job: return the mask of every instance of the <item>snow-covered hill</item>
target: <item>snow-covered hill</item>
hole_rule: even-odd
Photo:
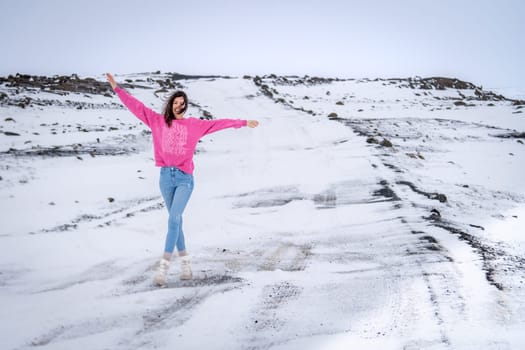
[[[120,104],[103,78],[13,76],[0,78],[0,315],[0,348],[5,349],[150,349],[519,349],[525,345],[524,237],[525,215],[525,126],[524,101],[509,99],[466,82],[445,78],[375,79],[333,79],[310,77],[200,77],[158,72],[115,76],[121,86],[159,112],[166,94],[180,87],[186,91],[192,103],[188,113],[197,117],[259,119],[259,128],[227,130],[205,137],[196,150],[195,190],[185,213],[186,242],[194,261],[195,279],[181,283],[174,268],[167,288],[152,287],[152,270],[162,251],[167,217],[158,189],[158,169],[154,167],[150,131]]]

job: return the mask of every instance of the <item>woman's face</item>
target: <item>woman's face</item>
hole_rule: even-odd
[[[176,97],[173,102],[172,109],[173,112],[176,117],[180,116],[181,118],[183,114],[183,112],[182,112],[185,106],[185,104],[184,97],[180,96],[181,97]]]

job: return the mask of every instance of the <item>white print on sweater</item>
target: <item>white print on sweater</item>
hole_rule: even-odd
[[[162,143],[162,148],[163,152],[170,154],[179,155],[184,155],[187,150],[185,146],[187,141],[188,131],[186,126],[175,123],[172,123],[171,127],[167,128],[163,128]]]

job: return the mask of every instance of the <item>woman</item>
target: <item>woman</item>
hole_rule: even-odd
[[[165,244],[164,253],[154,277],[154,282],[160,286],[165,286],[168,271],[175,247],[177,247],[178,255],[181,259],[181,279],[192,279],[192,274],[189,256],[186,250],[182,225],[182,214],[193,190],[193,178],[192,174],[194,169],[193,156],[197,143],[202,136],[227,128],[237,128],[245,126],[252,128],[257,127],[259,123],[255,120],[224,119],[214,120],[203,120],[191,117],[185,119],[184,115],[188,106],[188,100],[186,94],[181,91],[176,91],[169,97],[162,114],[157,113],[147,107],[118,86],[111,74],[106,73],[107,80],[122,102],[128,109],[151,129],[154,147],[155,165],[160,167],[160,190],[169,213],[168,228]]]

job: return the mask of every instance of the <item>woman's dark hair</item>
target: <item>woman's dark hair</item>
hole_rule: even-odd
[[[173,111],[173,103],[176,97],[183,97],[184,101],[184,107],[181,113],[185,113],[187,109],[188,105],[188,99],[186,93],[182,91],[178,90],[173,93],[168,99],[164,109],[164,113],[163,113],[165,120],[166,124],[170,127],[173,120],[176,119],[174,114]]]

